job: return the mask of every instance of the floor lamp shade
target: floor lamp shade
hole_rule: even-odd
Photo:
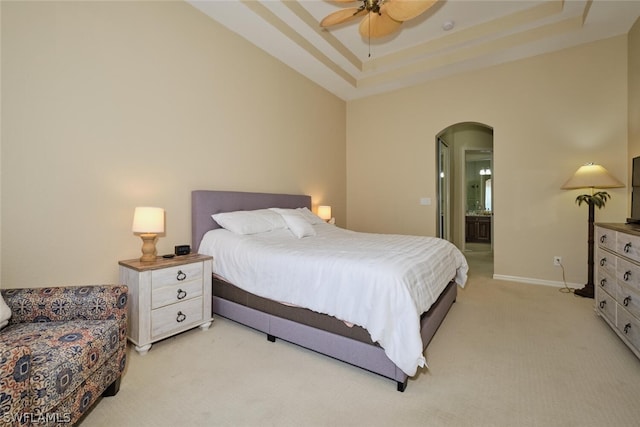
[[[599,165],[591,163],[587,163],[579,168],[569,180],[568,179],[560,189],[598,188],[602,189],[624,187],[622,183],[614,177],[603,167]]]
[[[139,261],[147,262],[155,260],[156,256],[155,240],[158,233],[163,233],[165,220],[164,215],[164,209],[155,207],[136,207],[134,213],[134,217],[132,229],[133,233],[138,233],[143,241],[142,250],[143,254]]]
[[[586,188],[590,189],[590,194],[581,195],[576,198],[576,202],[580,205],[584,201],[588,206],[588,277],[587,282],[583,288],[574,290],[574,294],[584,297],[593,298],[595,289],[594,286],[594,234],[595,206],[602,209],[610,195],[605,192],[598,192],[594,194],[594,188],[602,189],[624,187],[624,184],[611,175],[605,168],[599,165],[591,163],[587,163],[579,168],[569,180],[568,179],[560,189],[577,189]]]

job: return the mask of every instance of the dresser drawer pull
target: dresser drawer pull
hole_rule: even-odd
[[[630,330],[632,325],[629,323],[627,323],[624,328],[623,330],[625,334],[628,334]]]
[[[631,243],[627,243],[626,245],[625,243],[624,249],[623,249],[625,253],[629,253],[630,250],[632,246]]]
[[[180,323],[184,321],[185,321],[187,316],[183,313],[180,310],[177,314],[176,320],[179,324]]]
[[[187,295],[187,292],[181,289],[178,289],[177,292],[177,299],[180,300],[184,299]]]
[[[607,257],[603,258],[600,261],[600,266],[604,267],[605,266],[607,261],[606,258]]]
[[[629,281],[629,280],[631,277],[631,271],[626,271],[623,276],[624,281]]]
[[[605,287],[605,286],[607,282],[606,278],[602,278],[604,279],[601,279],[600,284],[601,287]]]
[[[630,296],[626,296],[628,297],[625,297],[623,301],[623,305],[626,307],[628,306],[630,301],[631,301],[631,297]]]
[[[605,234],[600,237],[600,243],[605,244],[607,239],[607,235]]]
[[[599,304],[600,309],[604,309],[606,305],[606,300],[602,300]]]
[[[178,281],[182,281],[186,279],[187,275],[181,270],[179,270],[176,277]]]

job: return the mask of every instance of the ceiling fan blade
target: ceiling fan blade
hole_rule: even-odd
[[[402,22],[395,20],[381,10],[382,14],[380,15],[376,13],[369,13],[369,15],[363,19],[359,27],[359,31],[362,37],[367,38],[377,38],[386,36],[398,30],[402,23]]]
[[[389,0],[384,3],[387,12],[390,17],[397,21],[406,21],[414,18],[421,14],[431,7],[436,3],[436,0]]]
[[[336,11],[326,16],[320,23],[320,27],[326,27],[338,24],[343,23],[367,13],[365,9],[360,10],[359,8],[350,8]]]

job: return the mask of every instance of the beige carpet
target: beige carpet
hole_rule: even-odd
[[[217,319],[209,331],[193,330],[154,345],[148,355],[142,357],[130,350],[128,367],[118,396],[102,399],[83,421],[82,427],[107,426],[448,426],[640,426],[640,362],[593,311],[593,301],[562,293],[557,288],[491,280],[491,253],[469,251],[470,279],[426,352],[429,366],[410,381],[405,393],[396,392],[394,382],[282,341],[270,344],[264,335],[224,319]]]

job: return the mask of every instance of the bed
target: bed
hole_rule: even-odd
[[[329,260],[333,268],[325,268],[321,262],[305,263],[303,257],[287,263],[291,280],[281,281],[273,271],[260,271],[264,262],[250,261],[233,274],[227,265],[245,262],[256,246],[267,245],[275,253],[277,248],[297,254],[302,253],[323,240],[343,248],[355,237],[366,237],[373,241],[387,238],[382,235],[350,232],[331,225],[312,221],[313,235],[295,236],[297,224],[289,223],[282,229],[245,236],[221,228],[211,215],[222,221],[220,213],[280,209],[285,220],[301,211],[310,215],[311,196],[223,191],[196,190],[192,192],[192,245],[198,252],[214,256],[214,274],[212,280],[212,314],[227,318],[265,333],[270,341],[282,339],[394,380],[398,391],[405,391],[408,380],[425,361],[422,354],[455,300],[458,285],[465,286],[467,267],[464,257],[449,243],[436,238],[429,244],[446,245],[446,251],[438,249],[438,253],[451,252],[452,260],[441,258],[437,264],[446,266],[447,278],[435,280],[442,282],[433,290],[419,290],[421,302],[403,302],[400,310],[385,302],[397,299],[398,289],[405,293],[404,285],[396,285],[393,276],[388,280],[385,272],[368,277],[362,289],[355,285],[369,269],[355,266],[385,264],[387,258],[410,259],[403,255],[388,255],[392,252],[400,252],[405,245],[422,244],[429,239],[412,236],[395,236],[398,241],[396,249],[373,260]],[[370,314],[360,309],[344,311],[342,302],[325,302],[335,293],[352,286],[354,292],[369,292],[363,300],[375,302],[365,304],[383,312]],[[322,291],[323,286],[340,281],[335,264],[342,262],[354,267],[346,276],[356,278],[334,291]],[[304,292],[297,292],[296,283],[300,275],[318,295],[309,291],[305,282]],[[378,296],[387,290],[378,283],[392,283],[393,298]],[[266,291],[273,282],[281,283],[287,290],[274,289],[275,295]],[[289,235],[291,247],[286,247],[279,241]],[[234,249],[224,252],[223,242],[228,240]],[[325,255],[315,253],[310,258],[317,261]],[[306,270],[315,273],[305,280],[303,275]],[[329,254],[346,250],[324,249]],[[243,255],[230,262],[232,253]],[[370,283],[382,287],[367,289]],[[376,303],[376,298],[384,303]]]

